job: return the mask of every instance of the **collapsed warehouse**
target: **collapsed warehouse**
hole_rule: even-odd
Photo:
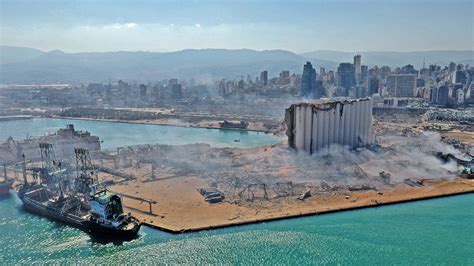
[[[93,151],[99,151],[101,148],[101,143],[99,137],[91,135],[91,133],[86,131],[79,131],[75,129],[73,124],[69,124],[65,128],[61,128],[55,133],[37,137],[31,137],[25,140],[16,140],[10,137],[5,141],[0,141],[0,162],[3,164],[10,164],[22,161],[22,154],[29,160],[36,161],[41,159],[40,153],[38,147],[39,143],[49,143],[54,144],[56,156],[66,159],[74,158],[74,148],[84,148]]]

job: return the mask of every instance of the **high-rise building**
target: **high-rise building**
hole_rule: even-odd
[[[457,94],[457,100],[458,104],[464,104],[465,100],[465,93],[463,89],[458,89]]]
[[[416,86],[417,88],[424,87],[425,85],[425,80],[422,78],[417,78],[416,81]]]
[[[361,84],[361,55],[355,55],[353,61],[354,61],[353,63],[355,72],[355,76],[356,84]]]
[[[385,79],[391,72],[391,68],[388,66],[382,66],[380,70],[381,75],[382,79]]]
[[[316,72],[311,63],[307,61],[305,65],[304,65],[301,83],[301,88],[300,95],[306,97],[313,97],[318,95],[315,95],[316,85]]]
[[[145,98],[147,95],[147,86],[143,84],[141,84],[140,83],[139,88],[140,97]]]
[[[362,65],[361,68],[360,84],[361,84],[366,86],[368,81],[368,66],[364,65]]]
[[[436,87],[434,87],[430,89],[430,99],[429,97],[430,103],[435,104],[437,104],[438,90],[438,88]]]
[[[456,67],[456,63],[452,62],[450,62],[449,67],[449,72],[451,72],[455,71]]]
[[[340,63],[337,69],[337,86],[343,89],[343,95],[338,95],[341,96],[348,96],[349,94],[350,89],[355,86],[356,83],[355,78],[355,72],[354,65],[350,63]]]
[[[264,70],[266,71],[262,71],[260,75],[260,81],[263,86],[267,86],[268,84],[268,71]]]
[[[417,71],[415,70],[413,65],[409,64],[404,66],[400,69],[400,74],[416,74]]]
[[[177,79],[170,79],[169,82],[169,91],[171,95],[170,95],[172,99],[181,99],[183,96],[182,92],[182,88],[181,84],[179,84]]]
[[[440,86],[437,90],[436,104],[445,106],[446,104],[447,106],[449,95],[449,90],[447,86]]]
[[[415,81],[415,75],[409,74],[392,74],[387,77],[386,84],[388,92],[388,95],[392,97],[414,97]]]
[[[118,90],[121,95],[127,95],[129,91],[130,88],[129,87],[128,83],[124,82],[121,80],[119,80],[118,83]]]
[[[285,70],[280,73],[280,84],[285,85],[289,84],[290,82],[290,71],[286,70]]]
[[[326,74],[326,80],[327,82],[332,84],[335,83],[335,74],[333,70],[329,70]]]
[[[281,70],[280,77],[281,79],[285,79],[290,77],[290,71],[286,70],[282,71]]]
[[[467,76],[465,71],[459,70],[457,70],[453,72],[453,83],[457,83],[465,85],[467,82]]]
[[[324,81],[326,77],[326,71],[324,67],[320,67],[319,78],[320,80]]]
[[[471,83],[467,90],[466,97],[467,104],[468,103],[474,103],[474,83]]]
[[[375,76],[371,76],[368,81],[368,95],[371,96],[374,94],[379,93],[379,88],[380,84],[379,79]]]

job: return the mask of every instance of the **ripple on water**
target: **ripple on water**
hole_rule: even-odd
[[[315,262],[333,264],[432,264],[473,265],[472,247],[474,243],[474,194],[461,196],[319,216],[301,218],[181,235],[174,235],[143,227],[139,238],[130,242],[115,242],[107,243],[95,242],[86,234],[79,230],[22,212],[15,197],[0,202],[0,215],[2,240],[0,244],[0,261],[7,263],[64,263],[79,262],[87,264],[108,263],[145,263],[154,262],[174,264],[209,263],[276,264],[310,264]]]

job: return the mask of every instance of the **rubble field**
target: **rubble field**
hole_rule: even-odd
[[[460,151],[441,141],[441,136],[436,133],[422,132],[417,135],[386,135],[380,139],[381,146],[349,150],[337,146],[313,155],[298,153],[288,147],[284,142],[277,145],[247,149],[229,148],[214,148],[206,144],[196,144],[179,146],[161,145],[148,145],[128,147],[106,155],[96,153],[94,163],[114,170],[113,174],[102,172],[101,176],[110,183],[109,189],[124,195],[124,203],[132,213],[148,225],[172,232],[190,231],[291,217],[387,204],[464,193],[474,192],[474,181],[457,177],[460,169],[454,162],[444,163],[435,156],[437,151],[464,156]]]

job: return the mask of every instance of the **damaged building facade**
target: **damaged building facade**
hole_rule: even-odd
[[[46,143],[53,144],[56,156],[66,158],[74,158],[74,148],[83,148],[92,151],[96,151],[101,150],[101,145],[99,137],[91,135],[88,131],[79,131],[75,130],[74,125],[70,124],[65,128],[61,128],[54,134],[22,140],[14,140],[11,136],[5,141],[0,143],[0,162],[4,164],[16,163],[22,161],[22,154],[29,160],[37,161],[41,159],[41,156],[39,146],[40,143]]]
[[[311,103],[301,103],[293,104],[286,109],[285,118],[287,129],[288,142],[291,147],[309,152],[310,154],[333,144],[337,144],[353,148],[364,146],[373,142],[373,137],[371,132],[372,120],[372,103],[370,98],[363,98],[361,99],[329,100],[318,101]]]

